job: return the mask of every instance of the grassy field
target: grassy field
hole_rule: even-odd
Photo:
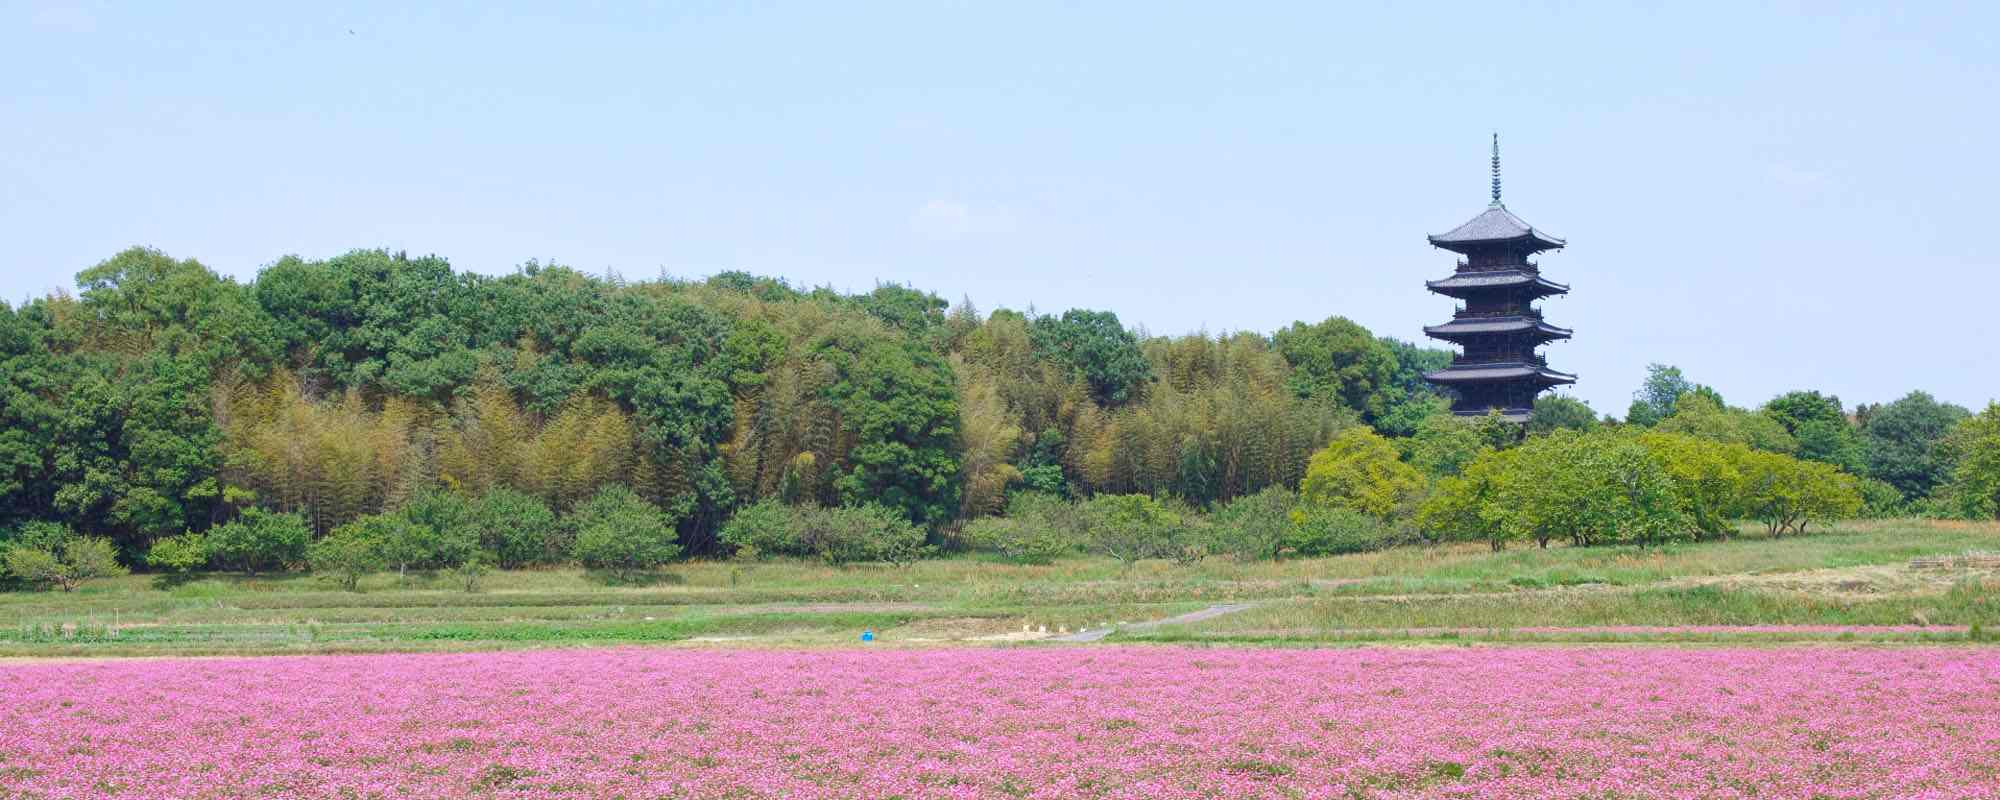
[[[881,645],[1032,642],[1086,627],[1155,621],[1225,603],[1244,608],[1195,623],[1125,626],[1107,640],[1324,643],[1366,641],[1791,641],[1826,639],[1968,641],[2000,627],[2000,574],[1964,570],[1914,571],[1906,563],[1917,556],[2000,550],[2000,525],[1887,520],[1855,523],[1809,536],[1772,540],[1750,530],[1732,541],[1640,550],[1632,547],[1519,549],[1494,554],[1481,545],[1405,548],[1354,556],[1248,564],[1215,557],[1190,567],[1149,561],[1123,571],[1109,559],[1074,559],[1047,566],[1021,566],[974,558],[943,559],[909,566],[830,567],[806,563],[697,562],[673,566],[647,586],[613,586],[574,569],[491,574],[478,593],[467,593],[441,576],[372,577],[358,594],[338,590],[312,576],[205,575],[177,581],[144,574],[92,582],[76,592],[0,592],[0,656],[168,655],[473,649],[639,642],[745,646],[848,645],[867,627],[878,631]]]

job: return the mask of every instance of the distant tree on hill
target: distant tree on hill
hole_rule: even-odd
[[[1035,317],[1029,328],[1032,340],[1038,353],[1068,365],[1087,381],[1094,396],[1101,404],[1116,406],[1131,400],[1153,376],[1151,368],[1140,350],[1137,337],[1122,326],[1115,312],[1072,309],[1060,315]]]
[[[1765,404],[1764,411],[1780,423],[1798,444],[1795,454],[1800,458],[1831,464],[1858,475],[1865,466],[1866,458],[1863,441],[1848,418],[1839,398],[1814,391],[1794,391],[1781,395]]]
[[[1387,413],[1392,400],[1400,399],[1404,391],[1397,386],[1398,366],[1395,352],[1365,328],[1343,317],[1332,317],[1315,324],[1297,322],[1272,334],[1272,344],[1292,367],[1291,387],[1300,395],[1346,406],[1371,419]]]
[[[1925,392],[1912,392],[1901,399],[1870,409],[1862,435],[1866,445],[1868,474],[1895,487],[1906,500],[1916,500],[1930,495],[1934,488],[1950,479],[1953,466],[1940,444],[1953,427],[1970,416],[1970,412],[1959,406],[1939,402]]]
[[[1626,423],[1646,427],[1650,427],[1672,415],[1680,398],[1684,395],[1695,390],[1695,385],[1685,377],[1679,368],[1662,364],[1649,364],[1647,377],[1634,395],[1633,402],[1627,413]]]
[[[1448,407],[1449,398],[1422,377],[1427,373],[1443,369],[1451,363],[1452,353],[1447,350],[1420,346],[1383,336],[1379,341],[1388,347],[1394,358],[1395,367],[1385,392],[1386,410],[1372,418],[1369,423],[1384,435],[1395,437],[1412,435],[1419,421],[1440,407]]]

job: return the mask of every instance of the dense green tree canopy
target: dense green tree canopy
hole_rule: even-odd
[[[1907,499],[1914,500],[1928,495],[1934,487],[1949,479],[1952,465],[1944,449],[1939,446],[1946,435],[1961,421],[1970,416],[1970,412],[1961,407],[1939,402],[1926,393],[1919,391],[1870,410],[1863,433],[1869,475],[1892,485]]]
[[[1780,423],[1797,443],[1796,455],[1801,458],[1832,464],[1845,470],[1858,473],[1865,467],[1866,457],[1862,439],[1849,419],[1839,398],[1814,391],[1795,391],[1778,396],[1764,405],[1765,413]]]
[[[1399,365],[1395,351],[1361,326],[1343,317],[1332,317],[1315,324],[1298,322],[1273,334],[1273,345],[1292,367],[1291,386],[1299,395],[1348,406],[1370,419],[1389,412],[1391,403],[1407,391],[1407,369],[1403,374],[1403,383],[1399,383]]]
[[[1713,395],[1692,390],[1676,403],[1675,412],[1655,425],[1661,431],[1680,433],[1719,442],[1742,444],[1769,452],[1794,453],[1797,449],[1797,443],[1779,422],[1766,413],[1728,407],[1716,401]]]
[[[1067,364],[1087,381],[1096,400],[1107,405],[1119,405],[1133,398],[1154,375],[1138,345],[1137,337],[1121,325],[1115,312],[1072,309],[1058,317],[1044,316],[1035,318],[1030,327],[1033,343],[1040,354]]]
[[[1990,403],[1981,413],[1962,420],[1954,426],[1945,443],[1954,462],[1952,477],[1943,494],[1946,500],[1967,516],[2000,520],[2000,403]]]
[[[1594,429],[1598,423],[1597,415],[1587,403],[1563,395],[1545,394],[1536,398],[1530,418],[1526,426],[1526,432],[1532,435],[1549,433],[1560,429],[1587,431]]]

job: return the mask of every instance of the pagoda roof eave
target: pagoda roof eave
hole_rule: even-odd
[[[1465,223],[1445,233],[1427,236],[1428,241],[1434,246],[1462,253],[1489,246],[1504,244],[1528,244],[1533,251],[1563,248],[1566,244],[1564,239],[1536,229],[1512,213],[1496,200],[1495,204]]]
[[[1508,381],[1530,378],[1547,385],[1570,384],[1576,381],[1576,375],[1533,364],[1516,362],[1485,365],[1457,365],[1425,374],[1425,380],[1444,384]]]
[[[1492,288],[1510,288],[1522,286],[1534,286],[1542,295],[1565,294],[1571,289],[1568,285],[1551,281],[1530,270],[1510,269],[1484,272],[1470,272],[1457,274],[1443,279],[1426,282],[1427,290],[1454,297],[1456,292],[1466,292]]]
[[[1492,239],[1460,242],[1444,240],[1434,237],[1429,237],[1429,243],[1436,247],[1464,255],[1496,245],[1507,244],[1530,244],[1529,252],[1536,252],[1561,249],[1566,246],[1563,240],[1539,234],[1534,234],[1502,239]]]
[[[1551,325],[1540,320],[1523,317],[1515,317],[1492,320],[1460,319],[1441,325],[1424,327],[1425,334],[1429,337],[1450,340],[1454,337],[1501,333],[1537,332],[1551,339],[1567,339],[1573,335],[1573,330]]]

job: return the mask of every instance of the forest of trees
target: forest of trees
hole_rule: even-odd
[[[1320,454],[1353,430],[1376,433],[1413,477],[1397,514],[1415,524],[1418,501],[1498,452],[1519,450],[1519,427],[1452,417],[1420,375],[1449,361],[1449,352],[1378,337],[1340,316],[1259,334],[1140,336],[1107,310],[990,313],[896,284],[853,295],[734,272],[696,281],[626,281],[531,263],[501,278],[453,271],[445,260],[369,249],[318,262],[288,256],[242,284],[194,262],[135,247],[77,275],[77,290],[0,308],[0,542],[50,534],[48,524],[109,541],[122,560],[137,567],[159,541],[247,527],[267,517],[299,521],[304,548],[369,518],[449,495],[474,506],[499,492],[568,518],[620,486],[619,508],[653,508],[677,554],[716,555],[735,547],[720,535],[738,508],[880,506],[937,545],[951,544],[967,522],[1007,511],[1023,494],[1078,502],[1138,494],[1192,509],[1219,509],[1271,489],[1298,492]],[[1572,398],[1544,397],[1525,433],[1531,440],[1561,430],[1649,429],[1822,464],[1847,477],[1874,512],[1994,517],[2000,477],[2000,408],[1976,415],[1918,392],[1886,405],[1851,408],[1815,391],[1790,392],[1755,409],[1735,408],[1670,367],[1656,367],[1623,421],[1603,418]]]

